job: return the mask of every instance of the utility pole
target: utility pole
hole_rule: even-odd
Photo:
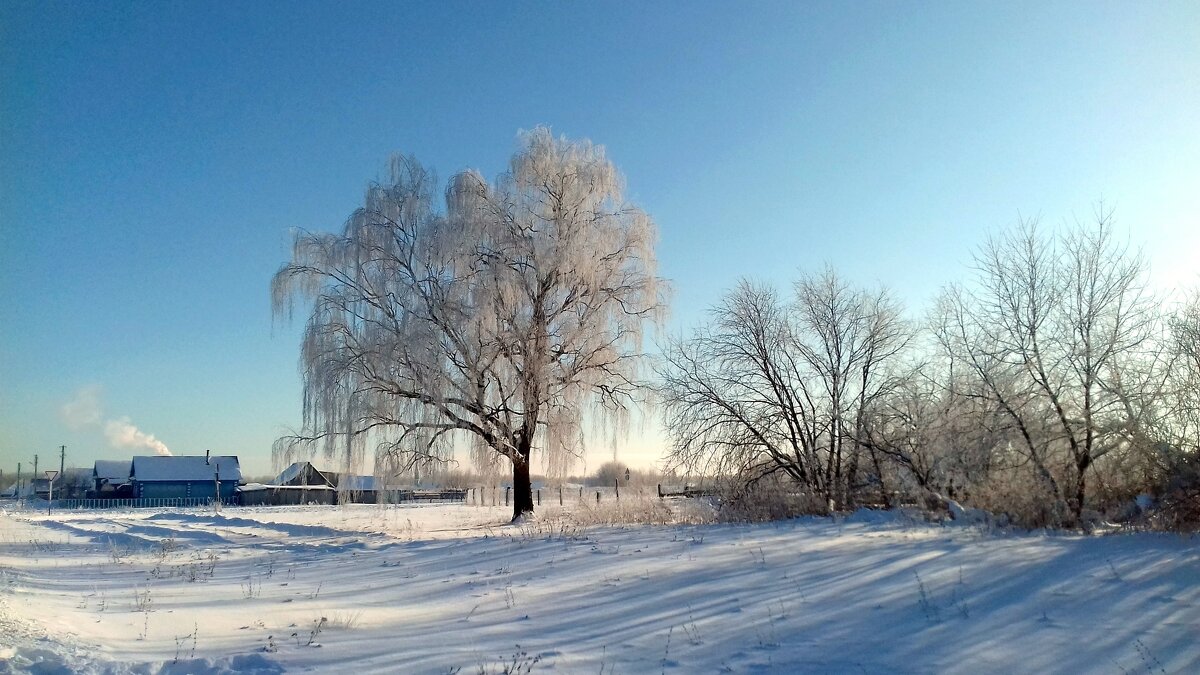
[[[36,484],[35,484],[38,468],[38,456],[35,452],[35,459],[33,471],[30,481],[31,488],[30,493],[30,497],[32,498],[36,496]]]
[[[17,471],[16,486],[15,490],[14,499],[19,505],[21,496],[21,470],[22,466],[19,461]]]
[[[65,463],[65,444],[60,447],[60,469],[57,477],[64,477]]]

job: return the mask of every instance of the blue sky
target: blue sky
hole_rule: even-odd
[[[338,228],[394,151],[413,153],[445,177],[468,166],[494,176],[515,149],[517,131],[540,124],[603,144],[628,178],[628,196],[652,214],[661,228],[660,269],[676,288],[670,331],[684,330],[741,275],[782,283],[827,262],[861,283],[888,283],[918,315],[940,285],[965,277],[968,253],[989,232],[1032,214],[1051,224],[1087,215],[1101,197],[1117,207],[1117,220],[1148,253],[1161,287],[1196,286],[1200,232],[1200,3],[485,3],[7,3],[0,8],[0,470],[68,446],[68,464],[133,454],[105,439],[104,425],[122,418],[180,453],[237,453],[252,473],[269,473],[271,441],[300,418],[297,327],[271,323],[268,280],[287,256],[288,228]],[[657,456],[659,438],[648,431],[633,438],[621,458],[642,465]],[[66,424],[61,408],[86,392],[95,412],[88,424]]]

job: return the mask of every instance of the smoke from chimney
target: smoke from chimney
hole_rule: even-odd
[[[104,420],[102,397],[102,386],[93,384],[79,388],[75,393],[72,399],[60,408],[60,415],[67,427],[76,431],[103,426],[103,430],[110,446],[116,448],[138,450],[148,450],[157,455],[170,456],[171,452],[167,446],[153,435],[141,430],[126,416]]]
[[[127,416],[119,419],[108,421],[105,430],[105,434],[111,446],[115,448],[142,449],[153,451],[155,455],[168,456],[172,454],[166,445],[151,434],[145,433],[133,424]]]

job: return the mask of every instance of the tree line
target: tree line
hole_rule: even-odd
[[[1200,448],[1200,302],[1172,309],[1150,288],[1147,260],[1115,231],[1112,211],[1100,206],[1091,220],[1053,233],[1028,220],[991,237],[973,252],[966,280],[943,287],[927,317],[910,319],[890,289],[855,286],[831,268],[801,275],[788,292],[742,280],[710,310],[706,325],[666,343],[659,382],[674,465],[727,478],[744,491],[766,483],[806,496],[813,510],[838,510],[865,504],[891,505],[898,500],[954,500],[1011,516],[1029,525],[1079,526],[1101,517],[1125,516],[1139,495],[1157,496],[1170,518],[1193,517],[1197,498],[1196,458]]]

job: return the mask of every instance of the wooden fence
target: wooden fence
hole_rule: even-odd
[[[559,486],[539,488],[533,490],[535,505],[541,506],[544,498],[551,504],[563,505],[568,502],[580,502],[593,499],[597,503],[609,500],[620,501],[622,490],[628,493],[642,495],[647,488],[640,486],[622,488],[618,482],[610,487],[582,486],[563,487]],[[464,502],[470,505],[479,506],[510,506],[512,486],[480,486],[466,489]],[[660,484],[656,486],[657,498],[676,497],[694,498],[714,495],[715,491],[690,485],[680,486],[665,486]]]

